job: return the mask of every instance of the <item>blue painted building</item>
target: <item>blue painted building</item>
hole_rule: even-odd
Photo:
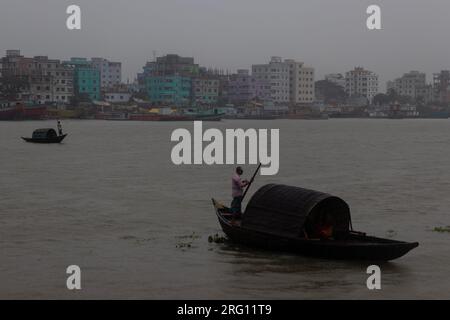
[[[85,58],[71,58],[71,60],[63,63],[72,66],[74,69],[74,87],[76,95],[88,95],[91,100],[101,100],[101,90],[100,92],[101,84],[100,71],[93,67],[90,61]]]
[[[146,78],[146,91],[149,99],[152,103],[160,105],[185,106],[189,105],[191,98],[191,91],[192,85],[191,78],[178,75],[169,75],[165,76],[151,76]]]

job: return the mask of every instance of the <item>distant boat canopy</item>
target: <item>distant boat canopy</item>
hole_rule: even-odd
[[[55,138],[58,136],[55,130],[51,128],[47,128],[49,129],[38,129],[33,132],[32,138],[35,139],[48,139]]]
[[[340,198],[325,193],[292,186],[272,184],[268,184],[260,188],[249,201],[242,219],[242,227],[266,233],[283,236],[303,237],[304,233],[312,237],[317,231],[317,227],[326,223],[332,225],[335,230],[346,231],[350,230],[351,226],[351,217],[349,207],[345,201]]]

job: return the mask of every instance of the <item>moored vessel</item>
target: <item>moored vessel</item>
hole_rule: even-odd
[[[4,102],[0,102],[0,120],[6,120],[4,121],[13,120],[40,120],[46,118],[47,109],[47,105],[26,105],[21,102],[2,101]]]

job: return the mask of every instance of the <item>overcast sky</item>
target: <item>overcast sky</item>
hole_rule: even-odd
[[[273,55],[296,59],[316,68],[316,78],[321,79],[325,73],[345,72],[358,64],[380,74],[380,89],[385,90],[385,81],[397,77],[410,70],[419,70],[427,73],[429,82],[433,72],[450,68],[450,0],[444,0],[208,0],[0,0],[0,49],[3,56],[6,49],[20,49],[25,56],[47,55],[51,58],[66,59],[72,56],[100,56],[123,62],[124,81],[133,79],[147,61],[152,59],[154,50],[159,55],[174,53],[195,57],[197,63],[203,66],[235,70],[239,68],[249,68],[253,64],[266,62]],[[71,4],[78,4],[82,10],[82,31],[68,31],[65,25],[66,7]],[[383,31],[369,31],[366,27],[366,8],[371,4],[381,5]]]

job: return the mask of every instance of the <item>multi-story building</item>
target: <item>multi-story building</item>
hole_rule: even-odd
[[[73,83],[74,77],[74,71],[70,66],[66,66],[59,62],[56,66],[55,70],[52,71],[53,79],[53,101],[57,103],[69,104],[71,99],[74,95],[74,87]]]
[[[56,102],[55,103],[61,104],[60,103],[66,104],[70,103],[70,100],[74,93],[73,82],[73,69],[69,66],[62,64],[60,60],[50,59],[46,56],[36,56],[32,65],[32,74],[30,78],[30,89],[32,100],[40,104]]]
[[[21,55],[19,50],[6,50],[6,56],[1,59],[2,72],[2,81],[1,85],[3,92],[3,94],[8,95],[8,98],[15,99],[20,99],[27,100],[30,96],[30,80],[33,58],[27,58]]]
[[[223,73],[218,75],[217,76],[217,77],[219,81],[219,88],[218,101],[218,105],[222,107],[229,103],[228,98],[228,90],[229,90],[228,86],[229,82],[229,78],[228,74]]]
[[[268,64],[260,64],[252,66],[252,75],[254,75],[257,80],[269,82],[270,90],[271,97],[274,102],[278,104],[289,103],[290,99],[290,70],[289,65],[283,62],[280,57],[272,57]]]
[[[314,68],[306,67],[303,62],[297,62],[293,60],[289,59],[284,61],[289,65],[290,79],[290,103],[294,105],[303,104],[313,104],[315,97],[314,72]]]
[[[15,83],[22,83],[21,88],[21,96],[18,98],[40,104],[53,103],[69,103],[70,99],[73,95],[73,70],[61,64],[60,60],[50,59],[46,56],[36,56],[32,58],[26,58],[20,55],[20,51],[16,50],[8,50],[6,57],[2,58],[3,75],[8,78],[4,82]]]
[[[31,75],[31,70],[33,62],[33,58],[27,58],[21,55],[20,50],[6,50],[6,56],[1,59],[2,71],[2,76],[6,77],[23,76],[27,77]]]
[[[74,90],[76,95],[80,97],[81,96],[86,95],[92,100],[101,100],[101,93],[100,88],[101,84],[100,77],[100,71],[92,66],[91,62],[84,58],[71,58],[71,60],[64,62],[64,65],[68,66],[73,68],[73,76]]]
[[[416,101],[420,101],[425,103],[429,103],[435,101],[433,92],[434,93],[432,84],[426,84],[426,85],[422,87],[418,87],[416,93]]]
[[[191,98],[191,89],[192,87],[191,78],[178,75],[168,75],[166,76],[151,76],[146,78],[146,91],[148,97],[153,104],[168,105],[181,106],[185,106],[189,105]]]
[[[252,74],[257,80],[269,82],[271,99],[277,104],[308,104],[314,101],[314,68],[305,67],[303,63],[288,59],[283,61],[281,57],[272,57],[268,64],[252,65]]]
[[[407,96],[413,99],[419,98],[419,96],[423,97],[425,90],[427,86],[426,81],[426,73],[421,73],[417,71],[412,71],[405,74],[401,77],[387,83],[387,91],[393,90],[399,95],[403,96]]]
[[[156,58],[156,62],[150,62],[147,66],[153,75],[165,76],[170,75],[177,75],[193,77],[199,74],[199,65],[194,63],[194,58],[190,57],[182,57],[178,55],[173,54],[169,54],[164,56]]]
[[[434,101],[442,103],[450,103],[450,71],[448,70],[443,70],[438,73],[433,74],[433,91]]]
[[[270,82],[266,80],[257,79],[256,77],[249,74],[249,70],[241,69],[235,74],[229,75],[227,83],[227,100],[229,103],[238,104],[245,103],[249,101],[254,100],[266,101],[270,100]]]
[[[100,71],[101,84],[101,88],[111,88],[115,86],[120,85],[122,81],[122,66],[120,62],[112,62],[106,59],[102,58],[92,58],[91,61],[93,67]]]
[[[204,79],[200,75],[200,69],[198,65],[194,63],[194,59],[189,57],[183,57],[176,55],[170,54],[165,56],[156,58],[154,62],[148,62],[144,67],[144,72],[138,75],[138,80],[142,89],[146,92],[151,102],[155,104],[167,104],[179,106],[186,106],[190,104],[193,96],[191,91],[193,87],[192,82],[194,78]],[[207,82],[199,82],[199,93],[198,97],[205,97],[204,101],[217,100],[214,96],[214,92],[209,92],[210,88],[213,91],[216,82],[209,84]],[[203,93],[211,93],[207,95],[200,95]]]
[[[217,105],[219,96],[219,81],[217,78],[209,77],[200,77],[192,79],[192,97],[194,104],[199,105]]]
[[[138,74],[138,82],[142,85],[146,83],[146,78],[153,76],[182,75],[180,76],[194,77],[199,75],[200,71],[199,65],[194,63],[194,58],[190,57],[182,57],[178,55],[170,54],[162,57],[157,57],[155,61],[147,62],[143,68],[143,72]]]
[[[361,67],[357,67],[352,70],[346,73],[345,79],[346,81],[345,91],[349,97],[363,97],[367,99],[370,104],[374,97],[378,92],[378,75],[371,71],[366,70]]]

